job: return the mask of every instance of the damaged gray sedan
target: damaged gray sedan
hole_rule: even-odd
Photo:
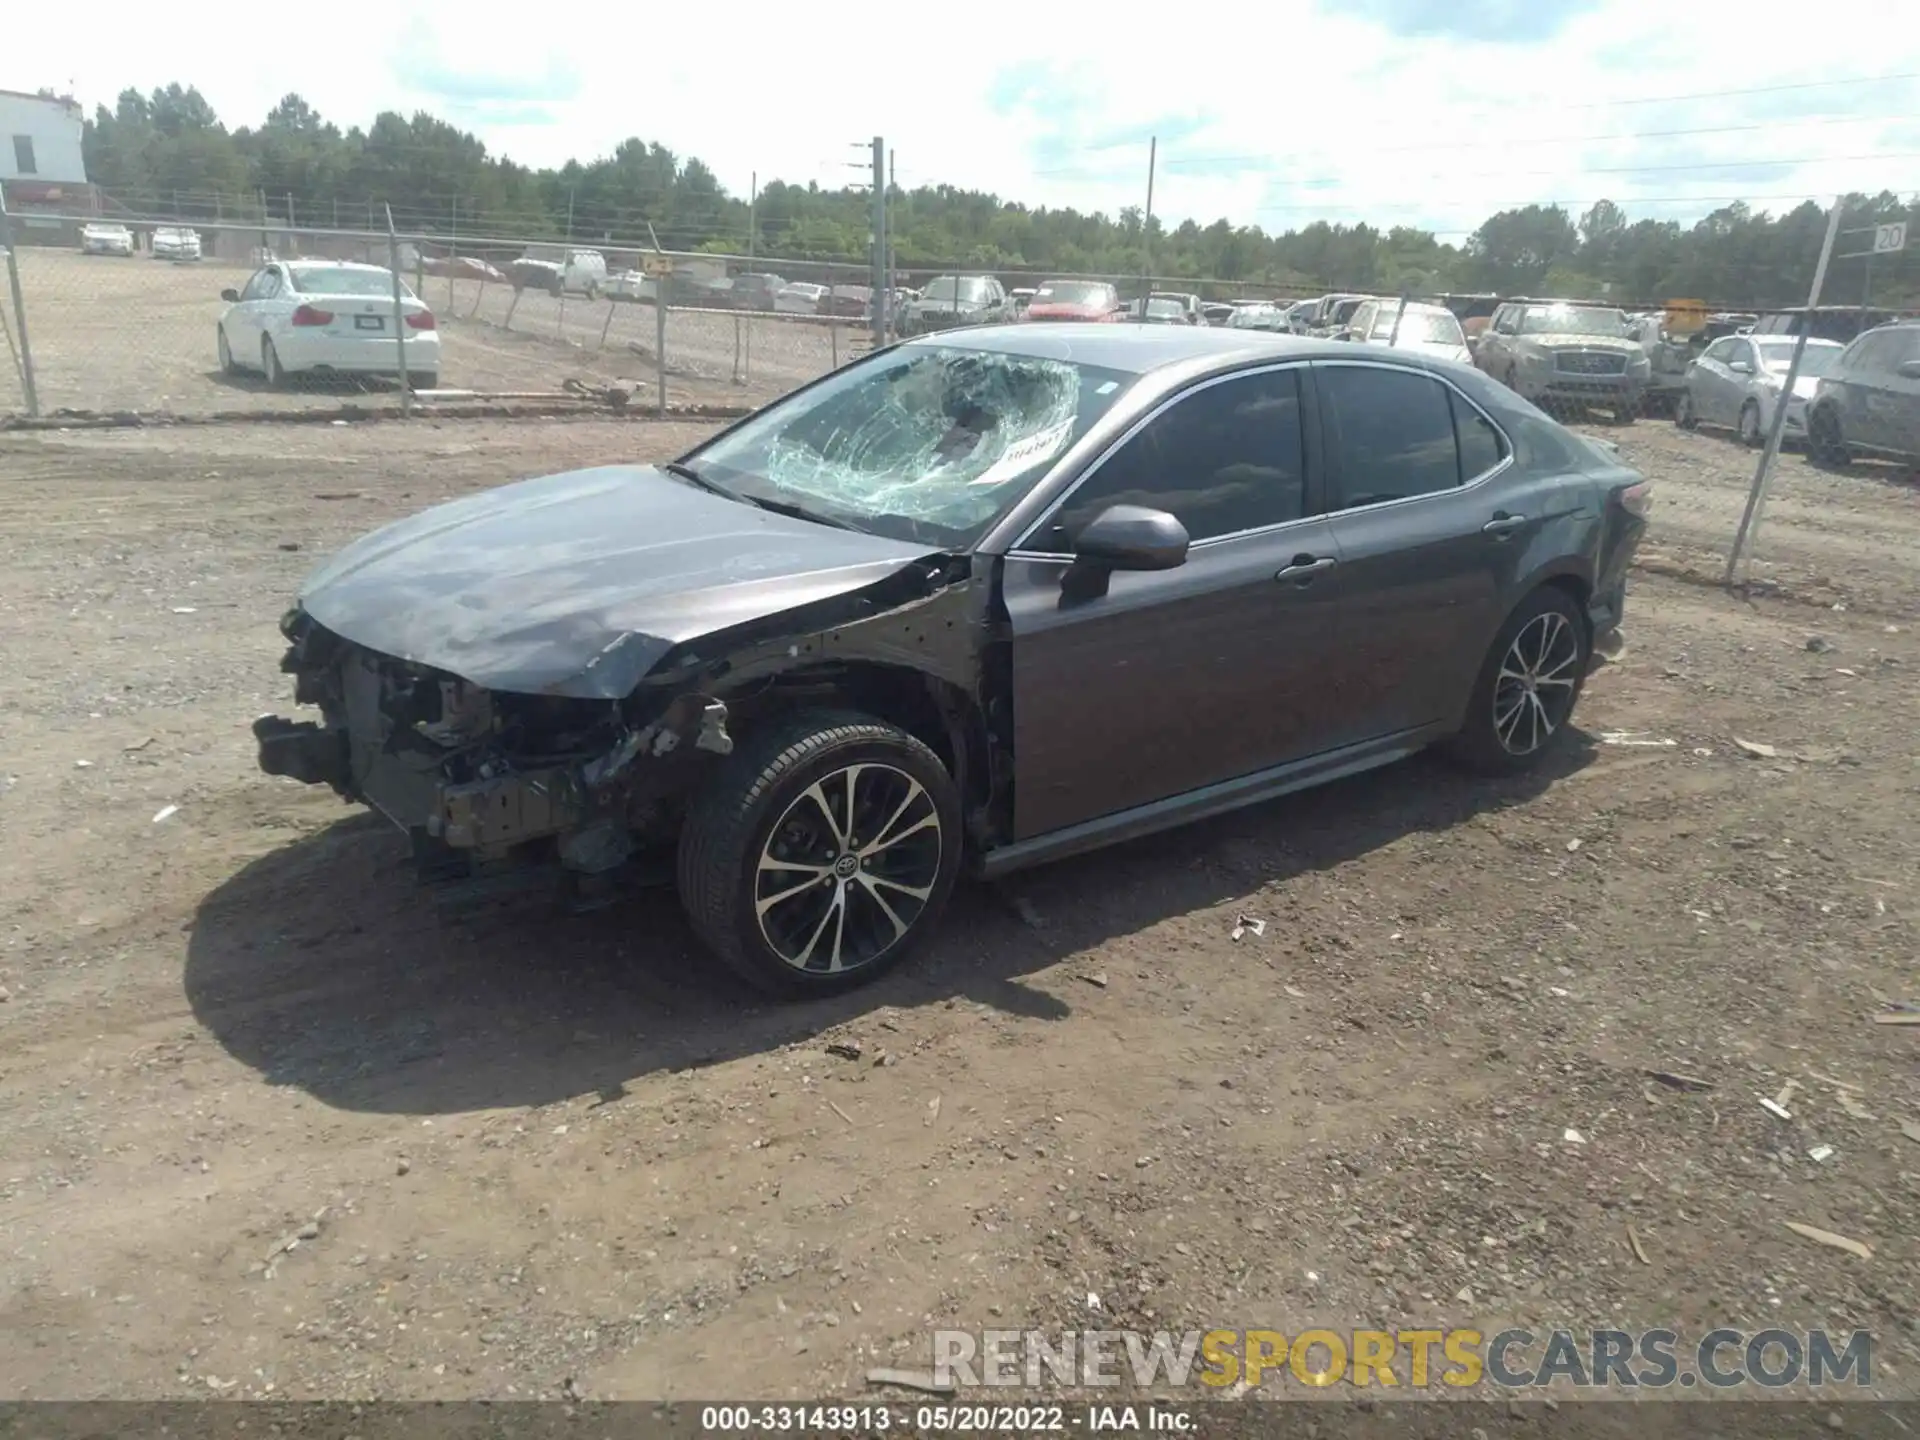
[[[1649,497],[1642,477],[1472,370],[1403,354],[1223,329],[1062,325],[958,331],[881,350],[798,391],[662,467],[618,465],[521,482],[437,507],[357,541],[314,572],[282,624],[296,697],[319,721],[258,720],[260,766],[373,806],[410,834],[423,878],[460,887],[557,876],[587,898],[649,869],[672,869],[692,927],[717,956],[749,981],[785,993],[822,993],[872,979],[933,928],[963,867],[986,876],[1144,834],[1395,760],[1438,740],[1482,771],[1532,767],[1563,740],[1593,652],[1614,639]]]

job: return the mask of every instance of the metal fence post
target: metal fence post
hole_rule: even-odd
[[[393,319],[399,364],[399,376],[403,416],[410,416],[412,393],[405,349],[405,322],[400,273],[399,243],[390,208],[387,204],[386,211],[392,286]]]
[[[5,207],[4,190],[0,186],[0,248],[5,250],[9,284],[15,320],[19,333],[17,359],[28,415],[36,417],[40,414],[35,375],[17,259],[17,247],[14,242],[12,224]]]
[[[658,412],[664,417],[667,405],[667,387],[666,372],[667,368],[666,345],[667,285],[668,277],[663,275],[656,279],[656,360]]]
[[[1766,444],[1759,460],[1745,508],[1735,534],[1723,583],[1730,589],[1735,588],[1744,552],[1750,561],[1768,489],[1781,444],[1787,411],[1798,377],[1808,337],[1832,255],[1845,202],[1844,196],[1836,198],[1829,218],[1810,291],[1807,308],[1774,409]],[[1812,444],[1811,410],[1809,406],[1807,433],[1809,448]]]
[[[831,353],[831,368],[837,369],[839,364],[839,339],[838,330],[836,270],[830,266],[828,270],[827,309],[828,313]]]

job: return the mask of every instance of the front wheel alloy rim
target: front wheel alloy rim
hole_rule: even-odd
[[[1493,698],[1493,719],[1497,740],[1508,753],[1521,757],[1539,751],[1566,720],[1572,708],[1574,689],[1579,675],[1580,645],[1573,624],[1555,610],[1535,616],[1518,631],[1503,657]]]
[[[941,868],[944,840],[938,808],[926,787],[903,770],[884,762],[851,763],[812,782],[789,804],[770,831],[758,859],[753,888],[755,913],[764,941],[784,963],[803,973],[826,975],[857,969],[873,963],[907,935],[931,899]]]

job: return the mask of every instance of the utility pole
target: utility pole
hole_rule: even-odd
[[[1146,206],[1143,222],[1143,254],[1145,261],[1144,285],[1139,318],[1143,325],[1147,320],[1147,311],[1151,296],[1151,273],[1152,267],[1151,244],[1151,227],[1153,211],[1153,196],[1157,156],[1157,137],[1150,137],[1149,166]]]
[[[873,265],[872,286],[874,301],[872,314],[873,342],[876,347],[884,346],[890,327],[891,276],[886,206],[887,194],[887,152],[884,138],[877,136],[872,139]]]

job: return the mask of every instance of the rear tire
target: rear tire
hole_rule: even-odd
[[[690,806],[678,847],[677,878],[682,903],[694,932],[725,966],[758,989],[790,997],[832,994],[866,983],[898,964],[935,928],[956,882],[963,844],[958,790],[940,759],[916,737],[867,715],[814,711],[798,714],[744,744],[724,761]]]
[[[283,369],[276,350],[270,337],[262,337],[262,367],[268,389],[284,389],[288,379],[287,372]]]
[[[1588,672],[1592,648],[1589,620],[1568,590],[1549,584],[1534,591],[1511,613],[1490,647],[1476,680],[1463,727],[1441,747],[1451,758],[1482,775],[1512,775],[1532,769],[1563,745]]]

